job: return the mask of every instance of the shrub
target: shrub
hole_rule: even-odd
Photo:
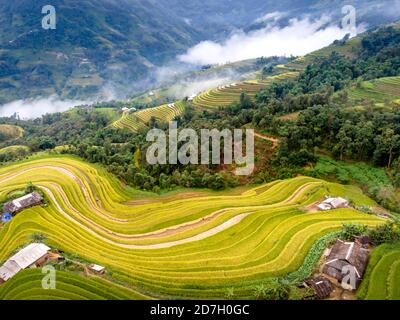
[[[369,234],[373,243],[376,245],[379,245],[385,243],[392,243],[399,242],[400,240],[400,223],[399,221],[393,222],[392,221],[382,225],[381,225],[374,229],[370,230]]]
[[[347,224],[345,224],[343,225],[343,229],[341,234],[341,238],[345,240],[353,240],[358,236],[360,236],[366,234],[367,230],[367,227],[361,224],[351,223]]]

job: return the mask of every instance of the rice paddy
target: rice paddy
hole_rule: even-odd
[[[385,244],[376,248],[371,255],[369,264],[360,289],[358,292],[358,299],[377,300],[400,300],[400,244]]]
[[[371,100],[377,103],[392,102],[396,103],[396,102],[400,97],[400,77],[387,77],[374,80],[362,82],[358,87],[354,88],[349,91],[349,98],[356,101],[365,100]]]
[[[211,110],[230,105],[239,102],[241,94],[244,93],[254,99],[257,93],[265,88],[274,81],[280,81],[285,79],[297,77],[298,76],[298,72],[288,72],[270,77],[264,80],[259,80],[247,81],[218,87],[218,88],[209,90],[200,94],[194,98],[193,103],[194,106],[200,109],[207,109]]]
[[[112,282],[107,284],[114,295],[114,282],[124,286],[129,292],[122,292],[130,298],[225,298],[228,290],[233,290],[234,298],[253,298],[254,286],[272,277],[282,277],[301,269],[309,252],[320,239],[333,232],[340,230],[343,223],[358,222],[373,227],[385,222],[380,218],[351,209],[340,209],[329,212],[308,213],[301,208],[328,195],[344,196],[357,205],[373,205],[374,201],[364,195],[357,187],[340,185],[308,177],[301,177],[262,185],[238,194],[230,192],[194,197],[175,197],[171,200],[159,199],[155,195],[153,201],[146,203],[130,203],[135,197],[136,191],[126,187],[100,167],[91,165],[73,157],[61,156],[49,156],[19,163],[0,169],[0,197],[22,188],[30,181],[41,189],[47,197],[48,206],[28,209],[21,213],[0,229],[0,262],[6,260],[15,250],[31,241],[33,233],[45,235],[47,245],[101,265],[112,271]],[[22,273],[5,285],[0,286],[0,299],[26,297],[25,290],[33,290],[33,297],[39,298],[44,294],[37,286],[36,274]],[[91,285],[90,279],[72,277],[76,284],[57,292],[53,298],[80,299],[96,294],[101,296],[97,290],[86,290],[83,281]],[[32,277],[31,285],[23,285],[20,277]],[[8,293],[10,287],[15,288],[12,293]]]
[[[142,128],[146,128],[152,118],[156,119],[157,121],[164,122],[169,122],[182,115],[184,111],[185,106],[183,102],[178,102],[164,105],[153,108],[145,109],[132,113],[128,111],[123,113],[122,117],[113,123],[113,126],[117,128],[126,128],[136,132]]]
[[[42,288],[42,283],[43,275],[40,269],[29,269],[19,273],[10,281],[0,287],[0,300],[54,300],[58,299],[65,300],[117,300],[140,299],[146,299],[147,297],[99,277],[93,277],[89,278],[69,272],[58,271],[56,277],[56,290],[47,290]]]

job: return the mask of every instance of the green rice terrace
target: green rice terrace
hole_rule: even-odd
[[[42,156],[38,158],[8,166],[0,169],[0,199],[26,186],[27,181],[31,181],[43,194],[48,204],[27,209],[17,215],[0,229],[0,259],[2,263],[20,248],[39,236],[45,244],[56,250],[61,250],[69,257],[102,265],[108,270],[107,275],[101,277],[85,275],[77,271],[62,271],[59,276],[60,283],[53,295],[41,290],[38,271],[23,271],[0,287],[0,299],[90,299],[203,298],[227,298],[227,292],[232,299],[254,298],[254,287],[274,278],[286,278],[294,284],[311,275],[329,239],[347,223],[359,223],[373,228],[384,223],[384,219],[349,208],[338,209],[327,212],[307,211],[308,206],[328,195],[346,197],[355,206],[376,206],[375,202],[366,196],[356,186],[347,186],[303,176],[287,180],[280,180],[248,189],[240,194],[231,191],[204,195],[182,196],[178,193],[167,200],[161,200],[154,196],[149,196],[151,201],[128,201],[137,198],[137,191],[123,186],[119,181],[100,167],[89,164],[70,156]]]
[[[400,276],[400,245],[385,244],[378,247],[372,253],[366,275],[358,294],[359,299],[381,300],[400,300],[400,294],[399,282]]]
[[[114,122],[112,126],[116,128],[127,128],[135,132],[142,128],[146,128],[152,118],[161,122],[169,122],[182,115],[185,107],[183,102],[178,102],[159,106],[154,108],[150,108],[131,113],[129,110],[125,111],[124,112],[121,118]]]
[[[193,105],[199,109],[209,109],[211,110],[230,105],[230,104],[239,102],[241,94],[244,93],[252,98],[260,91],[264,89],[272,82],[297,77],[299,73],[295,72],[286,72],[278,75],[269,77],[264,80],[251,80],[238,83],[234,83],[209,90],[198,95],[193,100]]]
[[[397,103],[400,98],[400,77],[387,77],[369,81],[365,81],[358,84],[356,86],[349,90],[349,98],[355,101],[367,100],[371,100],[380,103],[390,102]]]

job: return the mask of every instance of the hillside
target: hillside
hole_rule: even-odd
[[[24,130],[20,127],[14,125],[0,124],[0,144],[4,142],[9,142],[7,141],[14,140],[20,138],[24,135]]]
[[[101,98],[108,98],[115,92],[123,96],[149,89],[159,80],[156,71],[158,67],[168,66],[170,62],[176,63],[176,56],[202,41],[222,41],[233,32],[241,29],[246,32],[264,29],[271,21],[265,18],[270,14],[286,12],[276,24],[283,27],[294,17],[301,17],[306,14],[312,18],[318,18],[324,14],[332,15],[332,20],[339,22],[342,16],[339,8],[348,3],[340,0],[332,1],[311,0],[295,2],[288,0],[282,2],[254,0],[244,2],[239,0],[221,1],[193,1],[107,0],[89,0],[84,2],[75,0],[56,0],[51,4],[57,8],[57,30],[43,30],[40,24],[42,17],[41,8],[49,3],[45,1],[21,0],[12,1],[0,0],[0,105],[13,100],[56,94],[64,99]],[[353,1],[358,9],[358,23],[366,23],[370,27],[398,19],[392,12],[381,6],[378,0],[358,1]],[[396,7],[396,0],[390,0],[387,7]]]
[[[158,107],[141,110],[136,112],[124,111],[121,118],[114,122],[111,126],[118,128],[127,128],[135,132],[141,129],[145,128],[149,126],[152,120],[158,121],[162,123],[167,123],[183,115],[185,106],[183,102],[178,102],[170,104],[164,105]]]
[[[21,181],[31,180],[46,196],[50,205],[27,210],[18,215],[0,231],[0,260],[4,260],[20,243],[25,243],[33,233],[40,234],[53,247],[80,257],[82,261],[94,261],[113,270],[112,279],[143,295],[159,298],[224,298],[229,290],[233,288],[234,298],[253,298],[256,283],[265,282],[267,278],[284,277],[295,283],[310,274],[330,234],[340,230],[343,223],[357,222],[372,226],[383,224],[383,219],[351,209],[341,209],[328,213],[305,213],[302,208],[327,194],[348,196],[356,205],[374,205],[373,201],[362,194],[359,189],[325,182],[317,179],[302,177],[284,181],[278,181],[251,189],[239,195],[221,195],[180,199],[159,203],[128,205],[124,203],[133,195],[128,189],[124,189],[117,180],[99,168],[69,157],[45,157],[0,169],[0,197],[21,186]],[[24,274],[14,279],[9,284],[17,286]],[[0,297],[7,294],[7,286],[0,288]],[[22,286],[17,297],[24,297],[24,290]],[[78,288],[71,287],[71,294],[77,292]],[[35,290],[35,282],[31,282],[31,290]],[[61,297],[67,296],[67,292],[61,292]],[[82,281],[74,278],[75,283]]]
[[[43,30],[40,23],[42,18],[41,8],[48,3],[44,1],[18,0],[13,2],[2,0],[0,4],[0,103],[20,98],[27,98],[39,95],[50,95],[55,93],[64,98],[86,97],[100,92],[102,87],[110,82],[130,84],[146,76],[149,70],[161,64],[199,39],[198,32],[174,15],[173,11],[155,2],[137,0],[133,1],[97,0],[80,1],[72,0],[57,0],[51,4],[57,8],[57,30]],[[163,19],[167,15],[171,19]]]
[[[215,74],[240,70],[231,76],[236,80],[208,89],[199,89],[191,96],[174,82],[176,74],[171,70],[171,86],[122,100],[83,105],[61,113],[47,114],[37,119],[2,118],[0,128],[4,138],[0,147],[0,209],[6,211],[8,202],[35,191],[44,197],[41,205],[26,208],[11,218],[3,214],[0,227],[0,266],[18,250],[32,242],[42,242],[51,248],[51,264],[60,272],[59,285],[53,293],[43,290],[36,270],[24,270],[0,286],[0,299],[213,299],[305,300],[319,297],[303,286],[305,279],[318,277],[328,249],[340,238],[349,248],[342,259],[347,264],[348,256],[360,252],[359,257],[371,254],[358,291],[351,293],[331,278],[335,290],[330,299],[398,299],[399,272],[400,210],[400,81],[400,28],[392,25],[367,32],[354,39],[338,41],[327,47],[297,59],[262,58],[218,66],[205,66],[198,71],[185,73],[184,80],[213,78]],[[254,170],[246,176],[235,176],[235,170],[242,164],[219,162],[199,165],[182,163],[150,164],[146,157],[151,143],[146,135],[152,127],[163,130],[171,141],[167,123],[177,119],[178,130],[190,129],[198,133],[203,129],[254,129]],[[174,84],[184,98],[171,100]],[[104,273],[92,271],[92,263],[104,267]],[[219,150],[228,143],[239,145],[229,139],[220,140]],[[331,205],[326,212],[320,207],[339,200],[341,205]]]

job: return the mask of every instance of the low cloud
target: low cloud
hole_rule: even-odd
[[[271,21],[271,20],[275,22],[284,17],[286,14],[282,12],[277,11],[275,12],[268,13],[259,18],[255,20],[256,23],[260,23],[264,22]]]
[[[183,83],[178,84],[172,87],[172,92],[175,97],[181,99],[185,97],[188,97],[192,95],[197,95],[202,92],[219,86],[229,84],[233,82],[233,78],[229,77],[220,78],[216,77],[211,79],[201,80],[195,80],[191,82]]]
[[[327,16],[323,16],[315,21],[307,17],[303,19],[291,19],[286,27],[281,28],[273,25],[273,23],[264,28],[246,33],[241,30],[231,35],[228,39],[221,43],[210,41],[204,41],[191,48],[184,54],[178,57],[180,61],[187,63],[198,65],[213,64],[220,64],[264,56],[288,56],[292,55],[297,56],[304,55],[313,51],[317,50],[330,44],[335,40],[343,38],[350,31],[331,24],[331,18]],[[280,14],[276,12],[260,18],[262,21],[280,19]]]
[[[21,119],[30,119],[39,117],[47,113],[63,112],[74,107],[75,106],[85,104],[88,102],[76,100],[62,100],[56,95],[54,95],[46,98],[38,98],[21,100],[17,100],[0,106],[0,117],[8,117],[13,115],[17,113]]]

